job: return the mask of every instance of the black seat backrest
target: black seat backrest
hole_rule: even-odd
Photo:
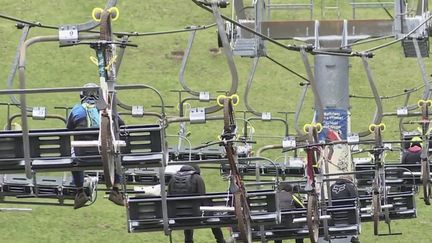
[[[74,141],[94,141],[99,139],[99,128],[81,128],[76,130],[77,133],[83,132],[87,132],[90,134],[86,134],[74,135],[73,137]],[[97,147],[74,147],[74,152],[77,157],[82,156],[93,156],[90,158],[79,158],[79,161],[85,161],[94,162],[95,158],[93,157],[99,155],[99,151]]]
[[[200,199],[192,199],[190,198],[186,200],[177,199],[179,200],[169,200],[168,203],[168,214],[170,218],[187,217],[197,217],[201,215],[200,207],[202,204],[202,200]]]
[[[144,126],[127,126],[120,128],[120,132],[121,136],[120,139],[126,141],[126,147],[123,147],[121,152],[124,154],[139,153],[143,153],[162,152],[162,148],[161,133],[160,127],[156,125],[148,125]]]
[[[250,210],[252,211],[267,212],[275,212],[277,211],[276,206],[276,196],[275,192],[263,195],[255,195],[252,193],[248,194],[248,203],[250,206]]]
[[[162,218],[162,205],[161,200],[153,200],[155,201],[150,201],[138,202],[130,203],[128,204],[129,216],[131,220],[155,219],[159,219]]]
[[[0,134],[0,159],[14,159],[23,158],[23,147],[22,136],[14,136],[14,134],[19,134],[19,132],[3,132],[1,133]]]
[[[33,158],[59,157],[70,157],[71,155],[70,139],[70,135],[32,135],[30,132],[30,157]]]
[[[351,225],[360,223],[358,221],[358,220],[355,208],[350,208],[352,209],[334,211],[330,211],[331,215],[331,220],[330,224],[333,226],[342,225]]]

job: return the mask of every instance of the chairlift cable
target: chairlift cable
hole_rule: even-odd
[[[378,0],[379,3],[381,3],[381,6],[382,8],[391,19],[392,20],[394,20],[394,18],[389,11],[384,5],[381,1],[382,0]]]
[[[375,38],[371,38],[356,42],[353,42],[353,43],[342,46],[341,48],[347,48],[358,45],[365,44],[371,42],[382,40],[390,38],[394,38],[396,36],[394,35],[386,35],[388,36],[384,36]]]
[[[215,23],[207,25],[189,26],[188,26],[182,29],[170,30],[166,31],[146,32],[114,32],[112,33],[118,37],[129,36],[133,37],[150,36],[158,35],[171,34],[194,31],[203,30],[216,26],[216,23]]]
[[[310,81],[308,79],[297,72],[291,69],[283,64],[279,62],[273,58],[267,55],[265,57],[269,59],[271,61],[283,68],[290,72],[296,76],[308,82]]]
[[[132,36],[136,37],[145,36],[152,36],[157,35],[172,34],[186,32],[201,30],[207,29],[216,26],[216,23],[211,23],[213,24],[193,26],[188,26],[182,29],[170,30],[165,31],[145,32],[128,32],[124,31],[118,32],[113,32],[113,34],[119,38],[126,36]],[[53,29],[58,30],[59,26],[43,24],[43,23],[36,21],[31,21],[22,19],[15,17],[10,16],[0,13],[0,18],[20,23],[27,25],[31,27],[38,27],[48,29]],[[99,31],[85,30],[80,31],[94,33],[99,33]]]
[[[391,99],[406,95],[406,94],[413,93],[424,87],[426,85],[422,84],[424,85],[421,85],[412,89],[403,90],[405,91],[402,93],[397,94],[388,96],[381,96],[379,97],[383,100],[387,99]],[[367,99],[373,99],[376,97],[371,96],[367,96],[361,95],[350,94],[349,96],[350,98]]]
[[[25,20],[10,16],[0,13],[0,18],[6,19],[12,21],[22,23],[30,26],[31,27],[38,27],[50,29],[58,29],[58,26],[51,25],[47,25],[43,24],[40,22],[33,22]]]
[[[407,38],[420,28],[422,26],[427,23],[431,18],[432,20],[432,15],[430,16],[429,16],[424,20],[417,26],[409,32],[403,36],[395,40],[378,46],[368,49],[365,51],[363,52],[370,52],[378,50],[394,44],[403,40]]]

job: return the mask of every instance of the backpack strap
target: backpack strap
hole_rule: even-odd
[[[86,111],[87,127],[99,127],[100,123],[100,116],[95,104],[90,104],[86,102],[83,102],[81,105],[85,110]]]

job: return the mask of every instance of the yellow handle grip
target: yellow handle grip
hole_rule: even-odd
[[[92,56],[90,56],[90,58],[91,62],[93,62],[97,67],[98,65],[98,59],[96,57]]]
[[[111,15],[111,19],[112,21],[116,21],[119,17],[119,9],[116,7],[112,7],[108,9],[108,11]]]
[[[103,11],[103,9],[101,8],[94,8],[92,11],[92,16],[93,20],[97,21],[95,22],[100,22],[101,20],[101,15]]]

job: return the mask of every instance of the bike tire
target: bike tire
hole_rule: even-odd
[[[429,172],[430,170],[428,162],[426,161],[427,162],[423,162],[423,167],[425,167],[422,171],[422,179],[423,191],[424,201],[426,205],[430,205],[430,201],[431,197],[430,193],[431,191],[430,174]]]
[[[224,106],[223,105],[224,119],[224,131],[225,133],[229,133],[231,134],[235,132],[236,125],[235,123],[235,119],[233,110],[232,103],[231,99],[225,98],[223,102]]]
[[[112,148],[111,128],[108,116],[101,116],[100,132],[101,146],[100,151],[103,167],[104,177],[107,188],[111,188],[114,184],[115,170],[115,163]]]
[[[238,225],[237,225],[240,233],[240,237],[243,242],[244,243],[250,243],[252,242],[252,238],[251,221],[249,207],[246,196],[241,192],[237,192],[233,194],[234,200],[234,204],[235,212],[237,219]]]
[[[105,68],[106,79],[107,81],[111,81],[115,79],[115,71],[114,69],[115,65],[111,64],[110,63],[114,55],[113,54],[113,48],[115,47],[109,44],[108,45],[104,45],[103,50],[104,59],[104,64],[106,67],[110,65],[112,66],[109,69]],[[108,41],[112,41],[111,17],[111,14],[108,12],[103,12],[101,17],[100,32],[100,40]]]
[[[319,236],[319,217],[318,206],[317,197],[314,193],[309,193],[308,195],[307,210],[307,224],[309,232],[309,236],[311,243],[315,243],[318,242]]]
[[[374,235],[378,235],[379,234],[379,230],[380,212],[380,199],[379,194],[373,194],[372,201],[372,206],[373,210],[372,214],[372,218],[374,225]]]

